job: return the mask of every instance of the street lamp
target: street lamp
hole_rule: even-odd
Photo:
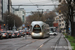
[[[14,19],[14,23],[13,30],[15,31],[16,30],[15,21]]]

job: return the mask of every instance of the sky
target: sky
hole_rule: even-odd
[[[58,0],[57,2],[53,2],[53,0],[10,0],[12,1],[12,5],[29,5],[27,4],[32,5],[46,5],[49,4],[47,5],[52,4],[58,4]],[[20,6],[20,8],[24,8],[26,12],[37,11],[39,11],[37,9],[43,9],[43,11],[46,11],[48,8],[50,12],[51,11],[56,7],[52,6],[37,6],[39,7],[35,6]],[[30,13],[26,13],[26,16],[30,15]],[[13,6],[14,8],[18,8],[18,6]],[[41,11],[42,10],[40,10],[40,11]]]

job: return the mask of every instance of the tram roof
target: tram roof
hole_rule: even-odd
[[[45,24],[43,21],[34,21],[30,24],[33,26],[37,24],[41,26]]]

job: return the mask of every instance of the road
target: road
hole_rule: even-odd
[[[64,41],[65,41],[65,45],[63,45],[63,46],[67,46],[67,42],[62,38],[62,34],[60,33],[57,36],[50,36],[49,38],[45,38],[45,39],[32,39],[31,36],[27,36],[27,39],[24,38],[24,37],[21,37],[21,38],[3,39],[3,40],[0,40],[0,50],[54,50],[55,48],[54,46],[56,46],[56,44],[58,44],[58,46],[62,46],[62,43],[64,44]],[[57,48],[57,50],[61,50],[61,49]],[[62,50],[66,50],[64,47]],[[59,43],[57,43],[59,41]],[[62,39],[61,38],[62,38]],[[63,40],[64,40],[64,41]]]

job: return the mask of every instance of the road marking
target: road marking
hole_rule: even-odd
[[[43,45],[43,44],[39,47],[41,48]]]

